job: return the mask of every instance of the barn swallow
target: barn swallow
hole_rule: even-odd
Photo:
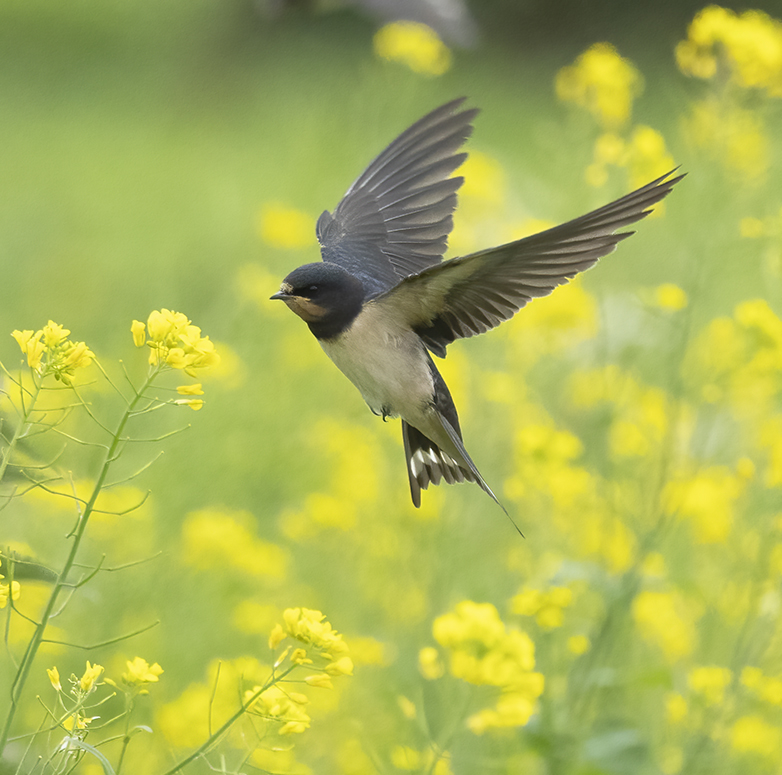
[[[385,419],[400,416],[412,502],[419,508],[422,489],[440,482],[475,482],[501,506],[465,449],[454,401],[430,354],[443,358],[453,340],[481,334],[513,316],[532,299],[546,295],[590,267],[634,232],[616,230],[644,218],[681,178],[672,171],[608,205],[580,217],[515,242],[443,261],[462,178],[450,176],[468,156],[459,150],[471,133],[476,109],[460,110],[464,97],[435,109],[401,134],[361,174],[332,213],[324,211],[315,226],[323,261],[300,266],[288,275],[274,295],[305,321],[325,352],[359,391],[373,413]]]

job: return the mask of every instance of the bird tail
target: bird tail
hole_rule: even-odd
[[[421,489],[427,489],[430,483],[436,485],[443,479],[449,484],[466,481],[474,482],[480,486],[503,510],[507,512],[483,478],[465,449],[459,434],[443,415],[439,415],[443,428],[454,445],[462,461],[457,460],[416,428],[402,420],[403,437],[412,501],[417,509],[421,505]]]

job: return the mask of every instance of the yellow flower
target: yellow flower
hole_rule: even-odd
[[[87,367],[95,357],[84,342],[71,342],[67,338],[71,331],[50,320],[44,328],[36,332],[15,330],[12,335],[19,345],[23,353],[27,355],[28,366],[42,377],[51,374],[58,380],[70,386],[75,369]]]
[[[290,249],[298,249],[308,247],[314,242],[315,234],[312,218],[301,211],[276,203],[268,203],[262,208],[258,222],[258,227],[261,238],[265,243],[274,247]]]
[[[252,703],[247,710],[269,720],[276,721],[281,724],[278,730],[279,735],[299,734],[304,732],[310,725],[311,720],[303,707],[307,702],[307,698],[302,694],[284,691],[279,686],[275,685],[263,691]],[[244,698],[247,703],[261,688],[257,686],[245,693]]]
[[[29,330],[22,331],[14,330],[11,335],[18,343],[23,354],[27,354],[28,367],[34,370],[39,370],[41,359],[45,350],[44,344],[41,340],[41,331],[36,333]]]
[[[334,630],[329,622],[325,621],[325,615],[316,610],[304,608],[290,608],[283,612],[284,626],[287,634],[305,644],[312,645],[323,653],[338,657],[344,656],[347,649],[341,635]]]
[[[687,306],[688,300],[687,295],[683,289],[676,285],[668,282],[657,287],[655,291],[655,299],[657,306],[664,310],[677,311],[682,309]]]
[[[189,376],[195,376],[195,370],[214,366],[219,363],[220,359],[209,337],[202,337],[200,328],[191,324],[188,318],[181,313],[164,309],[156,310],[149,314],[147,325],[148,339],[147,344],[150,348],[149,364],[153,366],[164,364],[172,368],[184,370]]]
[[[196,384],[177,386],[177,393],[181,395],[203,395],[204,393],[201,383],[194,383]]]
[[[702,697],[707,705],[719,705],[724,701],[726,689],[732,681],[733,675],[729,669],[715,666],[705,666],[695,668],[689,671],[687,678],[688,685],[691,690]]]
[[[325,670],[327,674],[332,676],[345,675],[352,675],[353,671],[353,662],[351,658],[346,656],[342,656],[334,661],[326,665]]]
[[[580,55],[575,64],[561,69],[557,75],[555,83],[556,92],[559,99],[573,103],[588,110],[601,126],[611,129],[624,125],[630,118],[633,100],[644,89],[641,74],[630,62],[619,55],[614,47],[607,43],[597,43]]]
[[[136,657],[133,661],[127,661],[127,672],[123,674],[122,679],[127,685],[139,685],[148,683],[159,682],[159,676],[164,672],[157,662],[150,666],[147,661],[140,657]]]
[[[745,667],[742,672],[740,679],[742,685],[746,687],[762,700],[776,706],[782,706],[782,676],[766,676],[759,668],[751,667]]]
[[[589,638],[583,635],[576,635],[568,638],[567,645],[569,652],[575,655],[579,656],[585,653],[589,650],[591,644]]]
[[[86,663],[86,669],[79,682],[80,687],[83,692],[89,692],[93,690],[96,682],[100,677],[104,670],[103,666],[96,664],[92,666],[88,660]]]
[[[711,98],[692,104],[691,112],[685,123],[685,132],[695,146],[704,150],[711,158],[743,176],[750,181],[760,178],[768,169],[770,164],[770,144],[767,130],[760,113],[731,103],[723,104]]]
[[[290,656],[290,659],[293,664],[304,665],[312,664],[313,660],[308,658],[306,654],[306,649],[298,648],[293,650]],[[278,623],[270,637],[269,644],[272,650],[277,647],[272,645],[275,641],[276,637],[280,637],[280,641],[286,635]],[[279,633],[275,631],[279,628]]]
[[[734,750],[741,753],[749,753],[761,755],[773,760],[778,757],[781,745],[780,730],[770,724],[759,715],[748,715],[737,719],[730,732],[730,741]]]
[[[686,718],[688,711],[688,705],[686,700],[680,693],[672,692],[665,697],[665,704],[666,718],[669,724],[674,725],[678,725]]]
[[[676,592],[660,592],[645,590],[638,594],[633,602],[632,609],[633,617],[643,637],[659,647],[670,661],[674,662],[692,653],[695,644],[696,634],[692,615],[683,599]]]
[[[53,687],[56,691],[61,691],[62,689],[61,681],[57,667],[56,666],[50,669],[47,669],[47,674],[51,683]]]
[[[676,58],[679,68],[686,74],[705,79],[714,77],[718,72],[727,70],[733,82],[744,88],[754,88],[765,89],[770,96],[782,96],[782,24],[761,11],[751,10],[738,14],[731,10],[717,6],[710,6],[697,13],[688,29],[688,38],[676,46]]]
[[[47,350],[51,350],[59,345],[68,337],[71,332],[53,321],[49,320],[47,325],[42,329],[44,345]]]
[[[9,585],[4,583],[0,583],[0,610],[7,606],[9,595],[9,591],[12,600],[17,600],[21,594],[21,587],[19,582],[13,581],[10,586],[10,590],[9,589]],[[4,577],[1,574],[0,579]]]
[[[146,341],[146,324],[134,319],[131,326],[131,331],[135,347],[142,347]]]
[[[428,680],[436,680],[444,675],[445,669],[437,649],[430,647],[420,649],[418,658],[419,670],[422,676]]]
[[[205,402],[201,399],[177,399],[174,403],[181,406],[187,406],[193,410],[197,411],[203,408]]]
[[[287,635],[280,624],[275,624],[268,641],[269,649],[275,650]]]
[[[321,673],[306,676],[304,680],[307,684],[311,686],[320,688],[333,689],[333,684],[330,677],[328,675]]]
[[[569,606],[572,600],[572,591],[566,587],[553,587],[544,592],[534,589],[524,589],[511,600],[511,610],[515,613],[527,616],[535,616],[538,624],[543,630],[550,630],[561,626],[563,622],[563,609]]]
[[[376,55],[384,59],[400,62],[419,74],[436,76],[444,73],[451,67],[451,52],[434,31],[425,24],[409,21],[397,21],[384,26],[374,35],[373,44]]]
[[[182,530],[184,560],[189,565],[206,570],[220,569],[223,573],[228,568],[233,568],[253,578],[263,577],[283,579],[287,571],[288,553],[279,546],[256,537],[255,516],[249,512],[211,509],[205,509],[187,514]]]
[[[746,481],[725,467],[712,467],[699,470],[693,477],[680,476],[667,483],[664,491],[666,512],[689,519],[696,538],[700,543],[721,543],[727,540],[732,529],[736,502],[746,487]]]

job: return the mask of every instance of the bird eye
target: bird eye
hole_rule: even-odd
[[[308,290],[312,292],[319,290],[317,285],[311,285]]]

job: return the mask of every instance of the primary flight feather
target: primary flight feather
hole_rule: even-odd
[[[355,385],[372,411],[383,418],[400,416],[413,505],[420,506],[420,492],[431,484],[473,481],[499,503],[465,449],[454,401],[429,353],[445,358],[447,346],[457,339],[481,334],[508,319],[534,298],[543,296],[593,265],[634,232],[615,231],[644,218],[683,176],[672,172],[593,212],[526,238],[466,256],[443,261],[462,177],[450,177],[468,156],[459,150],[471,133],[475,109],[461,110],[462,98],[437,108],[407,129],[375,159],[349,189],[333,213],[323,212],[316,225],[323,261],[305,265],[291,272],[271,299],[279,299],[306,322],[328,356]]]

